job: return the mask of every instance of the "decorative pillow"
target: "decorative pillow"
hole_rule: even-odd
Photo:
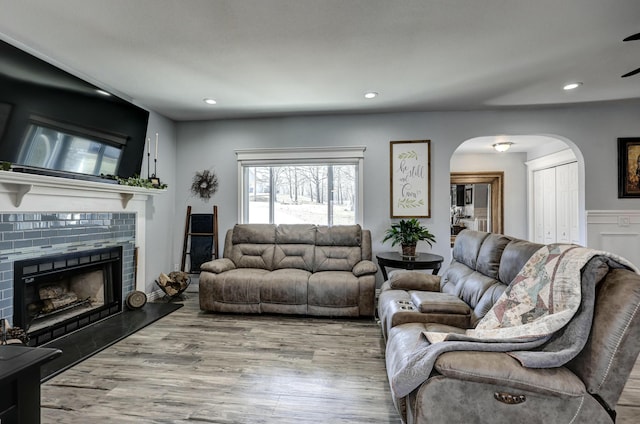
[[[234,263],[230,259],[226,258],[222,258],[211,261],[202,264],[200,268],[203,271],[207,271],[215,273],[221,273],[236,268]]]
[[[425,273],[416,271],[396,271],[391,276],[389,280],[391,289],[412,290],[435,291],[440,291],[440,276]]]

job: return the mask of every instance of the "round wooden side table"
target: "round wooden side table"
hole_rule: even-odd
[[[444,258],[440,255],[428,253],[417,253],[417,256],[413,257],[406,257],[397,252],[383,252],[376,255],[376,257],[385,281],[388,279],[386,267],[403,269],[408,270],[422,270],[431,269],[433,275],[437,275],[439,271]]]

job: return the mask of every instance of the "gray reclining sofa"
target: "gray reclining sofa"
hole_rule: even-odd
[[[597,281],[593,320],[586,344],[580,353],[563,366],[552,368],[526,368],[506,352],[457,351],[447,352],[439,355],[429,377],[418,387],[405,397],[393,399],[404,423],[413,424],[456,423],[614,423],[616,405],[640,351],[640,275],[630,270],[601,265],[585,266],[581,272],[596,274]],[[456,237],[452,262],[441,278],[412,271],[397,271],[384,283],[378,305],[378,313],[386,343],[387,372],[399,361],[404,361],[415,349],[425,330],[463,333],[465,329],[474,327],[493,305],[524,264],[541,245],[511,238],[503,235],[465,230]]]
[[[357,225],[318,226],[305,224],[283,225],[259,224],[238,224],[226,234],[223,257],[203,264],[199,281],[199,294],[200,308],[205,311],[220,312],[300,314],[319,316],[373,316],[375,308],[375,275],[378,267],[371,261],[371,233]]]

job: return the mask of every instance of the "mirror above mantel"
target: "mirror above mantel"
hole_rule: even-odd
[[[464,228],[469,228],[497,233],[503,233],[504,229],[503,216],[503,183],[504,173],[500,171],[490,171],[486,172],[451,172],[450,177],[451,190],[452,230],[452,237]]]

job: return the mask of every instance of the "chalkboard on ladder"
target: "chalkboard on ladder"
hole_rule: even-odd
[[[190,205],[187,208],[181,267],[181,271],[193,274],[200,274],[200,265],[213,259],[219,258],[218,241],[218,229],[217,206],[213,205],[213,214],[192,214]],[[185,257],[189,256],[189,266],[188,271],[186,268],[187,262]]]

